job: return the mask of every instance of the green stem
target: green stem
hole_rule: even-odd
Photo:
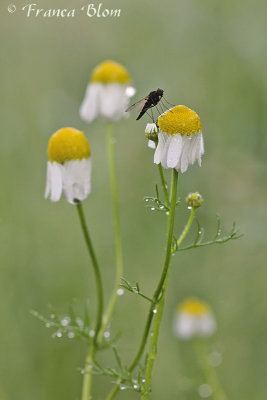
[[[195,213],[196,208],[192,208],[191,211],[189,218],[186,224],[182,233],[176,243],[177,248],[179,248],[179,247],[187,235],[189,231],[193,221]]]
[[[82,396],[82,400],[87,400],[90,398],[92,377],[90,373],[91,368],[90,364],[93,360],[98,336],[101,326],[102,322],[103,306],[103,290],[101,276],[99,267],[87,227],[83,210],[81,202],[77,204],[77,209],[81,225],[88,251],[91,258],[95,277],[97,293],[97,314],[95,328],[94,338],[91,344],[90,343],[88,354],[85,361],[84,377],[83,381]]]
[[[150,392],[152,375],[154,363],[156,357],[157,351],[157,346],[159,333],[162,317],[164,305],[166,288],[167,288],[167,280],[169,272],[170,263],[172,251],[172,245],[173,235],[176,204],[178,173],[174,168],[172,173],[171,196],[170,211],[168,219],[167,238],[164,266],[162,273],[161,278],[155,291],[153,298],[158,300],[160,295],[161,297],[157,306],[154,322],[154,326],[150,343],[148,357],[146,366],[145,377],[144,390],[141,397],[141,400],[147,400],[149,396]]]
[[[159,165],[158,163],[159,175],[160,173],[161,182],[165,198],[167,206],[170,207],[170,203],[169,196],[167,188],[167,185],[165,180],[163,171],[161,163]]]
[[[215,368],[210,365],[208,361],[208,351],[206,346],[203,340],[195,340],[194,345],[195,350],[198,360],[199,364],[203,372],[203,374],[206,380],[211,386],[213,390],[213,392],[212,397],[216,400],[227,400],[227,397],[222,387],[216,372]]]
[[[89,347],[88,354],[85,361],[85,367],[83,373],[84,373],[82,389],[82,400],[90,400],[91,389],[92,385],[92,381],[91,366],[94,360],[95,348],[95,344],[93,341]]]
[[[117,184],[115,163],[114,142],[113,132],[112,128],[112,124],[107,124],[107,145],[109,164],[110,178],[111,192],[113,211],[114,226],[115,238],[116,262],[116,274],[114,286],[107,309],[104,315],[102,327],[99,336],[99,340],[103,336],[104,332],[112,317],[114,311],[118,296],[117,292],[123,272],[122,242],[120,225],[119,212],[118,191]]]

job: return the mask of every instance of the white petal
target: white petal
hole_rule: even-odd
[[[190,149],[191,141],[189,136],[183,135],[183,146],[181,158],[181,167],[180,165],[181,171],[182,173],[186,172],[187,168],[188,168],[189,162]]]
[[[51,201],[55,202],[59,201],[62,193],[63,184],[62,181],[62,169],[61,165],[55,162],[48,162],[47,165],[47,181],[45,194],[45,198],[47,198],[50,196]]]
[[[78,201],[82,201],[87,198],[88,195],[91,191],[91,158],[85,158],[85,159],[66,162],[63,167],[63,188],[64,194],[68,202],[75,205]]]
[[[51,189],[51,171],[50,162],[47,162],[46,180],[46,182],[45,194],[44,195],[45,199],[47,199],[50,193]]]
[[[179,134],[172,136],[171,139],[167,155],[167,167],[170,168],[175,168],[175,167],[179,161],[182,149],[182,136]]]
[[[104,86],[100,83],[90,83],[87,87],[83,102],[82,103],[80,109],[80,118],[87,122],[92,122],[98,115],[99,117],[100,107],[100,98],[102,90],[102,86]]]
[[[198,133],[192,135],[191,145],[190,147],[189,162],[192,164],[196,161],[199,148],[200,148],[200,137]]]
[[[164,150],[165,143],[167,139],[167,135],[165,133],[161,132],[159,132],[158,139],[158,144],[156,150],[154,154],[154,163],[156,164],[160,164],[161,162],[162,155]]]
[[[156,149],[156,145],[154,141],[150,140],[148,140],[148,147],[152,149]]]
[[[176,336],[182,339],[188,339],[197,334],[196,326],[196,322],[195,317],[187,313],[181,313],[177,315],[176,314],[174,321],[174,332]]]
[[[167,163],[167,157],[169,149],[170,143],[171,145],[172,137],[171,135],[166,135],[167,137],[164,147],[164,148],[161,158],[161,163],[163,168],[168,168]]]
[[[199,318],[198,325],[197,330],[198,328],[198,334],[201,336],[209,336],[213,334],[216,330],[216,321],[213,315],[212,314],[208,314],[200,317]]]
[[[114,121],[121,119],[123,117],[128,117],[130,113],[126,113],[125,111],[129,103],[129,98],[126,94],[126,89],[127,89],[126,85],[115,83],[110,84],[102,85],[100,106],[101,108],[101,116],[107,119],[110,119]]]
[[[145,130],[145,133],[156,133],[158,132],[158,128],[156,124],[154,123],[147,123]]]

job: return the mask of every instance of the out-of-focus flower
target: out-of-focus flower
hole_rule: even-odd
[[[193,193],[189,193],[187,197],[186,198],[186,203],[188,207],[188,208],[192,209],[193,208],[198,208],[202,205],[203,201],[203,197],[197,192]]]
[[[189,339],[198,336],[203,337],[212,335],[216,329],[216,321],[211,309],[209,305],[202,301],[196,298],[188,298],[178,305],[174,318],[174,334],[178,337],[182,339]]]
[[[194,111],[187,107],[182,105],[180,105],[172,108],[161,115],[158,119],[158,124],[160,131],[158,135],[159,141],[154,157],[154,162],[157,164],[161,163],[164,168],[174,168],[178,171],[185,172],[190,164],[192,164],[197,160],[201,167],[201,157],[204,152],[204,147],[201,122],[199,116]]]
[[[46,181],[45,198],[50,197],[51,201],[56,202],[60,200],[62,193],[70,204],[75,204],[87,198],[91,190],[91,152],[89,144],[83,132],[73,128],[67,127],[59,130],[52,135],[49,141],[48,148],[47,177]]]
[[[134,87],[130,86],[131,79],[127,70],[119,63],[112,61],[106,61],[96,66],[91,75],[91,80],[87,87],[84,99],[80,108],[80,117],[87,122],[92,122],[95,118],[100,117],[109,120],[116,121],[129,115],[129,113],[125,111],[129,103],[129,99],[136,93]]]
[[[155,149],[158,142],[158,128],[156,124],[154,123],[148,123],[146,126],[145,131],[145,135],[148,139],[148,147]]]

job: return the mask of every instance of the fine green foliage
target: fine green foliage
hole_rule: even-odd
[[[174,253],[180,251],[188,250],[192,249],[211,245],[216,244],[223,244],[231,240],[235,240],[241,238],[243,235],[237,227],[235,222],[233,222],[232,228],[228,235],[222,235],[221,223],[221,218],[217,213],[217,226],[216,231],[214,237],[210,240],[204,242],[204,229],[201,225],[197,217],[194,218],[196,222],[197,227],[196,234],[195,238],[192,244],[182,247],[177,247],[177,240],[174,236],[172,252]]]

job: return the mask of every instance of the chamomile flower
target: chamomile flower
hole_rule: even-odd
[[[156,124],[154,123],[148,123],[146,126],[145,130],[145,134],[148,139],[148,147],[154,149],[156,148],[156,144],[158,141],[158,128]]]
[[[89,144],[83,132],[73,128],[67,127],[59,130],[52,135],[49,141],[47,153],[48,153],[47,174],[45,194],[45,198],[50,197],[51,201],[56,202],[60,200],[62,193],[70,204],[76,204],[81,201],[86,199],[91,191],[91,152]]]
[[[185,172],[190,164],[194,164],[196,160],[201,167],[201,157],[204,153],[204,147],[201,122],[199,116],[194,111],[187,107],[182,105],[180,105],[172,108],[161,115],[158,119],[158,124],[160,131],[158,136],[159,140],[154,156],[154,162],[157,164],[161,163],[164,168],[174,168],[178,171]]]
[[[199,336],[203,337],[212,335],[216,329],[216,321],[211,309],[209,305],[202,301],[196,298],[187,298],[180,304],[179,304],[175,313],[173,326],[174,330],[174,334],[178,337],[182,339],[188,339]]]
[[[135,94],[135,89],[130,85],[131,79],[127,70],[119,63],[112,61],[106,61],[96,66],[91,75],[91,80],[87,87],[84,99],[80,108],[80,117],[87,122],[92,122],[95,118],[100,117],[109,120],[116,121],[130,114],[125,111],[129,103],[129,99]]]

